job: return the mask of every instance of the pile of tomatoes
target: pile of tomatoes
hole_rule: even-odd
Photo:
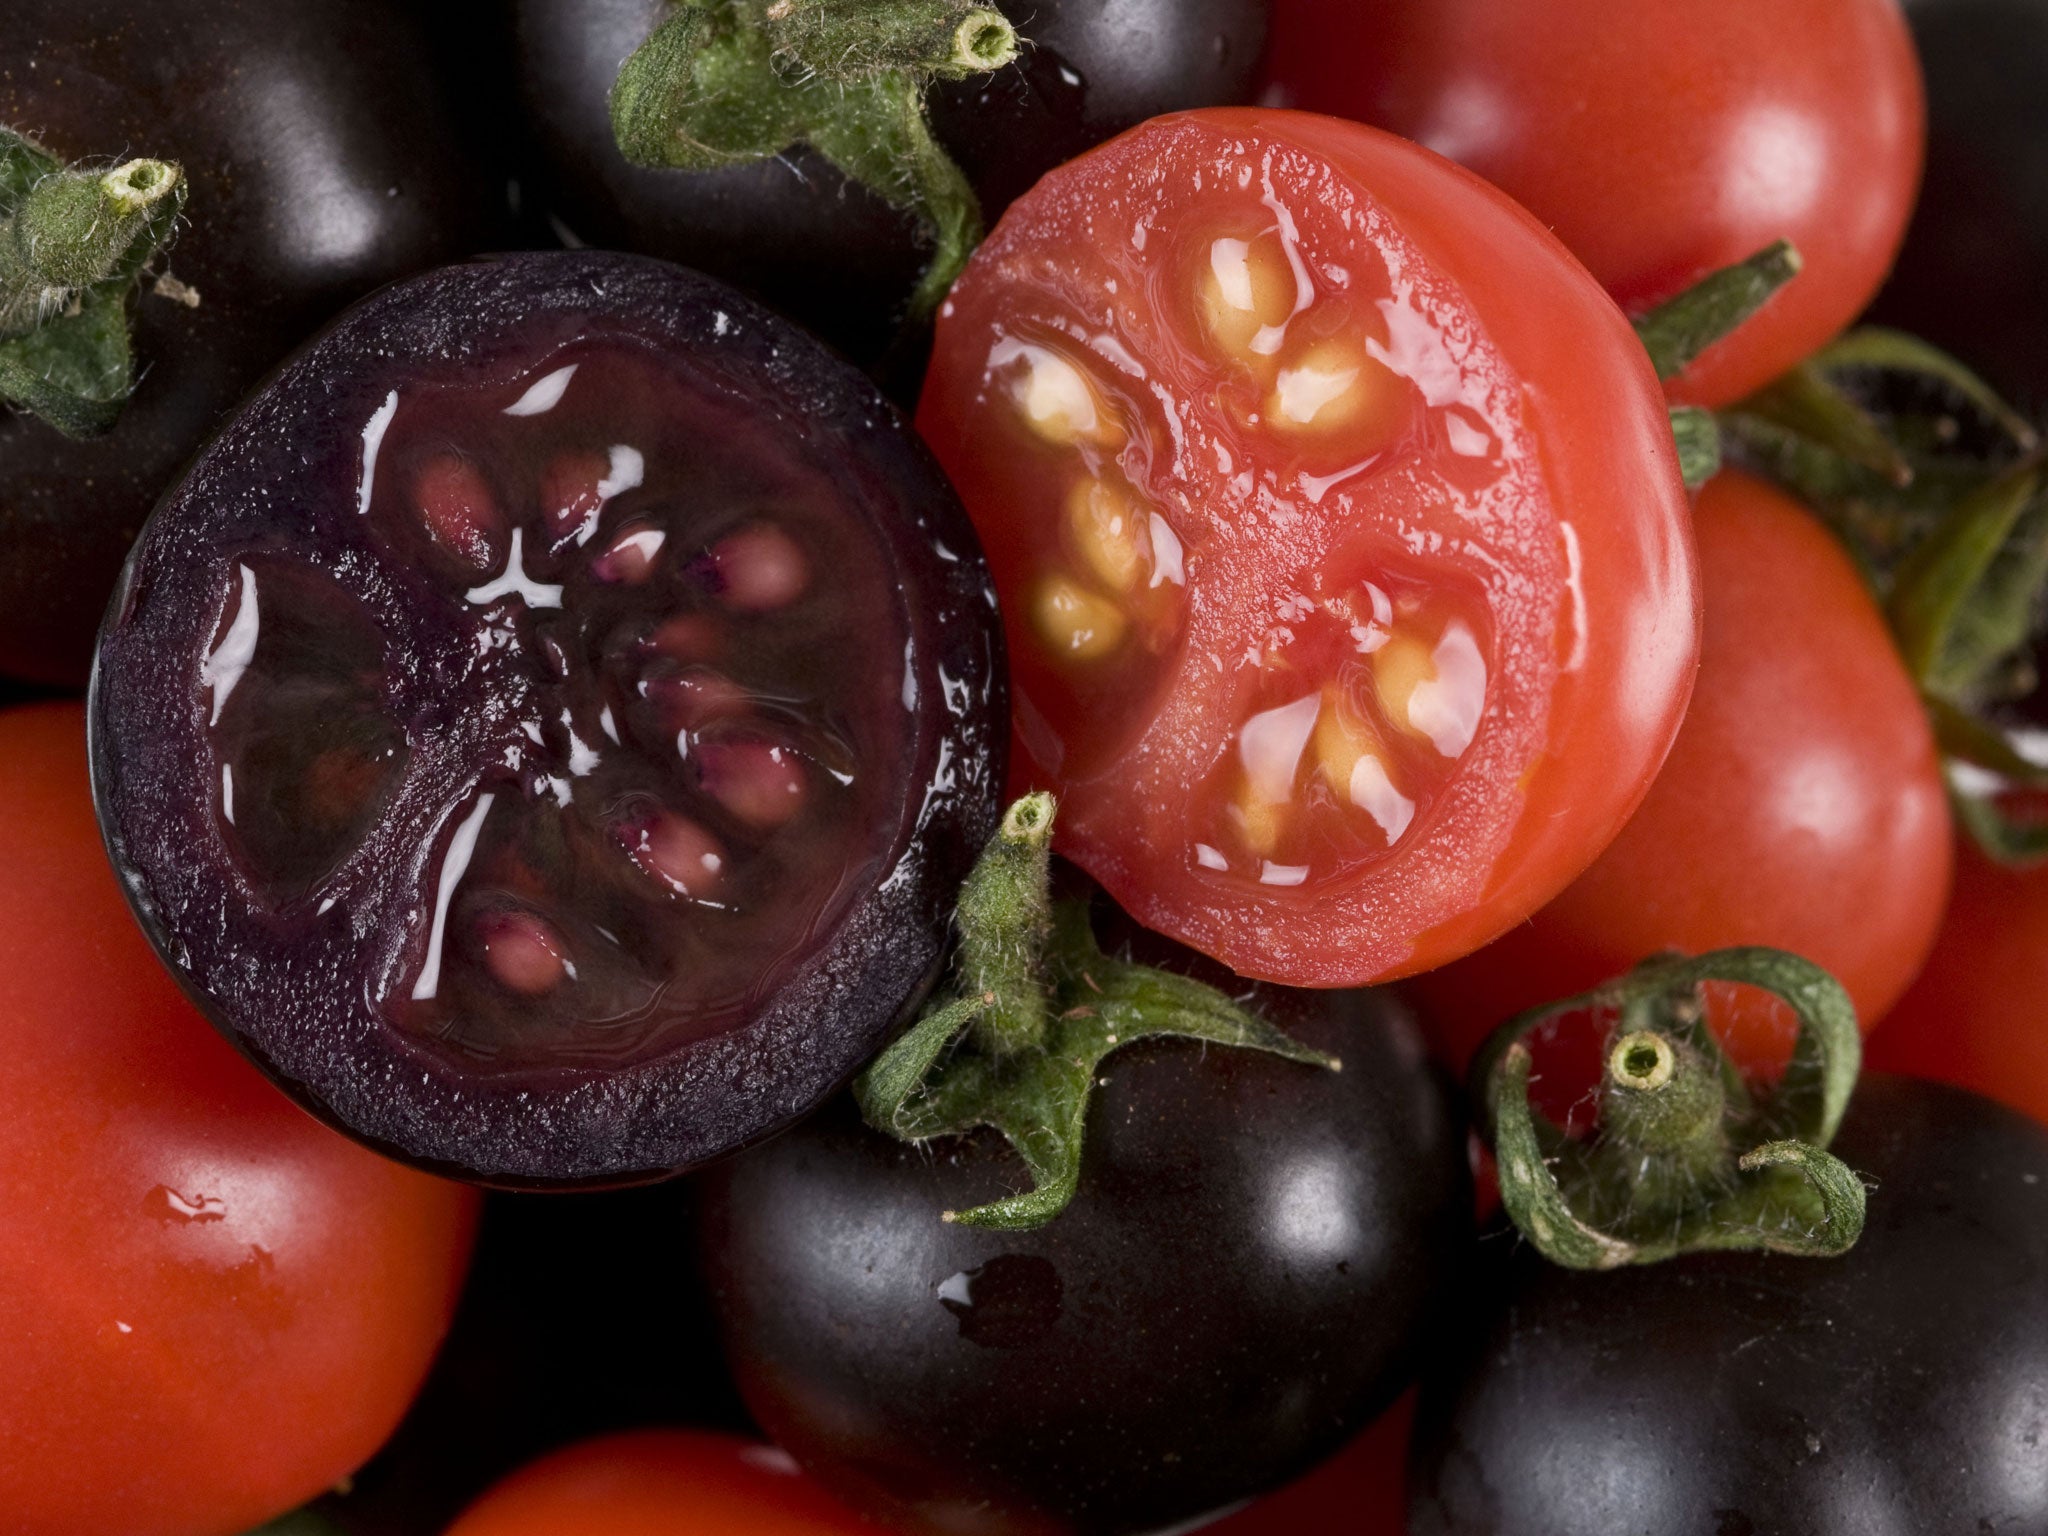
[[[33,3],[0,18],[0,123],[82,164],[97,102],[187,168],[193,228],[125,299],[140,380],[110,436],[79,442],[19,412],[0,428],[0,805],[0,1122],[0,1536],[607,1536],[1355,1531],[1376,1536],[2048,1529],[2039,1447],[2048,1413],[2048,818],[2035,633],[2048,580],[2048,491],[2033,430],[1992,385],[2041,405],[2048,374],[1984,339],[1991,381],[1860,316],[1942,328],[1954,219],[2048,221],[2000,190],[1965,208],[1971,145],[2020,142],[1974,63],[2048,67],[2039,18],[2003,14],[1965,51],[1940,0],[1187,0],[1179,6],[902,0],[889,47],[931,19],[1022,35],[997,69],[879,64],[768,154],[628,164],[605,102],[622,58],[655,33],[737,74],[757,0],[522,0],[512,8],[305,5],[274,25],[238,0],[165,0],[182,32],[108,4]],[[820,944],[847,975],[802,1070],[734,1052],[668,1102],[631,1075],[662,1041],[555,1062],[558,1027],[593,886],[547,868],[481,918],[473,994],[528,1029],[535,1063],[421,1052],[371,1036],[390,978],[352,969],[343,926],[442,924],[493,797],[456,773],[405,871],[372,867],[309,961],[321,868],[285,899],[202,850],[205,806],[163,803],[237,686],[293,729],[258,731],[219,819],[301,859],[333,699],[380,719],[352,838],[410,816],[408,767],[446,746],[379,693],[380,635],[309,601],[257,650],[256,587],[153,631],[268,423],[298,447],[261,555],[434,576],[461,603],[564,607],[543,560],[570,559],[648,467],[637,448],[585,459],[588,520],[526,558],[458,435],[528,434],[586,368],[559,434],[669,409],[632,346],[469,396],[404,374],[458,327],[463,284],[532,303],[545,335],[576,283],[671,284],[646,263],[517,255],[387,291],[258,383],[345,304],[442,261],[565,238],[706,268],[686,302],[713,380],[688,407],[740,469],[672,490],[593,549],[590,690],[556,648],[576,783],[554,777],[540,841],[607,784],[572,720],[620,670],[729,819],[631,821],[628,916],[683,944],[705,907],[759,919],[704,991],[742,1015]],[[1723,1251],[1591,1275],[1554,1266],[1496,1217],[1482,1106],[1454,1086],[1502,1022],[1656,958],[1751,946],[1793,951],[1837,977],[1867,1035],[1867,1076],[1833,1150],[1870,1185],[1863,1240],[1833,1259]],[[962,231],[832,113],[892,90],[919,175],[977,201],[991,228],[933,315],[916,310],[927,254]],[[1794,1008],[1754,987],[1715,985],[1697,1003],[1735,1078],[1764,1089],[1814,1068]],[[1656,362],[1638,328],[1782,241],[1789,279]],[[1548,1038],[1535,1097],[1580,1120],[1618,1028],[1597,1001]],[[646,572],[716,496],[746,504],[683,575],[724,630],[677,621]],[[1014,809],[967,889],[953,970],[916,914],[936,880],[948,913],[979,830],[1039,790],[1057,797],[1027,854]],[[841,491],[908,505],[916,529],[827,568]],[[522,608],[469,658],[420,667],[445,725],[531,615]],[[966,1019],[885,1099],[893,1057],[842,1091],[885,1029],[914,1042],[948,1006]],[[897,698],[924,737],[915,782],[827,797],[894,759]],[[837,432],[855,445],[824,474],[742,459]],[[0,290],[0,395],[18,405],[26,320]],[[368,388],[327,358],[399,379],[368,427],[334,403]],[[1719,471],[1690,483],[1673,425],[1711,425]],[[748,647],[800,681],[732,704]],[[416,460],[438,475],[420,536],[396,490]],[[1056,1184],[1079,1161],[1050,1221],[984,1218]],[[988,917],[976,881],[1009,858],[1019,910]],[[1052,1016],[1003,1038],[1011,971]],[[846,844],[771,840],[824,802]],[[744,734],[826,721],[845,755]],[[770,308],[823,334],[906,408],[789,330]],[[879,863],[897,790],[914,859]],[[472,1116],[444,1141],[395,1104]],[[494,354],[465,332],[445,352],[483,376]],[[72,698],[112,593],[91,701]],[[620,856],[601,836],[560,858],[574,872]],[[514,1114],[531,1160],[491,1162]],[[719,790],[745,769],[775,796]]]

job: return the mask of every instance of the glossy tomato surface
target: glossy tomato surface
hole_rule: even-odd
[[[584,1442],[552,1454],[520,1470],[491,1489],[448,1528],[447,1536],[876,1536],[880,1530],[847,1511],[802,1474],[787,1454],[767,1444],[699,1430],[663,1429],[621,1434]]]
[[[167,0],[139,8],[125,0],[15,0],[0,9],[0,122],[32,135],[63,159],[147,155],[178,161],[191,187],[186,221],[164,265],[190,292],[146,283],[133,312],[138,385],[116,426],[106,436],[79,442],[26,415],[0,411],[0,672],[48,684],[80,685],[121,561],[151,507],[236,401],[286,352],[353,298],[425,267],[502,245],[502,184],[470,159],[430,56],[421,7],[397,0]]]
[[[1997,1099],[2048,1124],[2048,867],[2012,868],[1995,863],[1966,838],[1959,843],[1953,894],[1928,963],[1906,995],[1883,1020],[1868,1044],[1872,1066],[1953,1083]]]
[[[1090,1108],[1078,1192],[1061,1215],[1034,1231],[982,1230],[941,1216],[1014,1191],[1023,1175],[1018,1158],[991,1132],[912,1147],[862,1125],[849,1101],[707,1172],[699,1230],[702,1259],[737,1381],[760,1424],[827,1487],[892,1530],[929,1536],[1155,1533],[1295,1479],[1386,1410],[1422,1363],[1470,1256],[1470,1185],[1463,1130],[1406,1014],[1381,993],[1253,991],[1250,1005],[1310,1045],[1342,1055],[1341,1072],[1187,1041],[1141,1042],[1110,1058]]]
[[[2040,1448],[2048,1430],[2048,1132],[1982,1097],[1910,1079],[1867,1076],[1831,1149],[1870,1182],[1867,1225],[1855,1248],[1838,1258],[1703,1254],[1607,1273],[1569,1272],[1508,1241],[1494,1243],[1461,1345],[1441,1354],[1423,1386],[1414,1438],[1412,1536],[1971,1536],[2048,1531],[2048,1492]]]
[[[1706,353],[1674,387],[1677,397],[1711,406],[1733,402],[1809,355],[1852,321],[1881,285],[1910,218],[1921,166],[1926,114],[1917,60],[1896,0],[1404,0],[1368,5],[1352,0],[1280,0],[1267,72],[1288,104],[1358,118],[1418,140],[1483,174],[1548,223],[1629,311],[1643,310],[1780,238],[1791,238],[1805,259],[1805,271],[1735,335]]]
[[[1950,819],[1938,754],[1921,704],[1881,613],[1843,546],[1804,508],[1762,481],[1730,471],[1710,482],[1698,501],[1696,527],[1705,597],[1704,645],[1698,683],[1673,751],[1640,808],[1606,852],[1557,899],[1483,951],[1415,983],[1446,1059],[1459,1068],[1493,1027],[1520,1010],[1585,990],[1668,948],[1694,953],[1749,943],[1790,949],[1828,968],[1847,988],[1867,1029],[1903,994],[1930,950],[1947,896],[1952,862]],[[1738,1064],[1769,1069],[1787,1058],[1794,1028],[1790,1013],[1766,995],[1745,990],[1715,999],[1714,1018]]]
[[[1434,155],[1373,129],[1300,113],[1221,109],[1157,119],[1049,175],[1004,218],[945,306],[919,424],[960,489],[995,571],[1011,640],[1018,777],[1061,793],[1060,846],[1141,921],[1254,976],[1301,985],[1344,985],[1426,969],[1474,949],[1554,895],[1596,855],[1631,812],[1675,733],[1697,654],[1696,584],[1687,513],[1662,396],[1623,316],[1560,245],[1502,195]]]
[[[0,959],[16,983],[0,1006],[0,1181],[11,1192],[0,1215],[0,1510],[11,1536],[227,1536],[279,1514],[337,1482],[375,1451],[407,1407],[449,1322],[474,1229],[474,1194],[383,1160],[312,1121],[235,1054],[181,995],[134,924],[100,847],[87,788],[82,711],[48,704],[0,714]]]

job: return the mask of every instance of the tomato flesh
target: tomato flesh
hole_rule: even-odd
[[[1551,239],[1497,193],[1414,147],[1358,126],[1291,113],[1216,110],[1154,121],[1053,174],[1006,216],[944,309],[919,424],[961,490],[996,573],[1011,639],[1020,779],[1063,794],[1062,846],[1141,919],[1253,976],[1309,985],[1346,985],[1421,969],[1468,950],[1517,920],[1591,860],[1634,803],[1677,727],[1696,645],[1695,592],[1682,489],[1655,379],[1619,312]]]

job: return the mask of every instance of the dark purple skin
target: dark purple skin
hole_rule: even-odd
[[[166,262],[170,272],[201,295],[196,308],[145,289],[134,305],[138,387],[111,433],[82,442],[41,422],[0,406],[0,674],[74,688],[85,682],[95,634],[123,558],[153,505],[220,422],[267,370],[346,304],[391,280],[504,243],[504,177],[484,171],[459,137],[457,115],[439,87],[417,5],[395,0],[11,0],[0,8],[0,119],[66,159],[146,155],[179,161],[191,186],[186,223]]]
[[[1864,1078],[1831,1150],[1870,1183],[1867,1226],[1855,1247],[1838,1259],[1703,1253],[1604,1274],[1561,1270],[1507,1237],[1487,1245],[1464,1328],[1426,1370],[1412,1447],[1410,1532],[1417,1536],[1861,1536],[1895,1532],[1923,1536],[2038,1536],[2048,1530],[2043,1444],[2048,1437],[2048,1132],[2016,1112],[1947,1085],[1879,1075]]]
[[[533,195],[581,239],[683,261],[746,287],[864,362],[884,352],[928,253],[916,223],[806,148],[777,159],[695,174],[627,164],[612,137],[607,98],[621,63],[666,14],[665,0],[515,0],[515,43],[524,122],[534,153]],[[936,85],[929,98],[935,134],[973,183],[989,225],[1048,169],[1163,111],[1248,101],[1266,29],[1268,0],[997,0],[1029,45],[1018,62],[992,75]]]
[[[365,300],[283,367],[206,450],[139,539],[103,630],[88,712],[95,794],[111,856],[159,953],[220,1030],[315,1112],[384,1151],[441,1172],[507,1186],[628,1183],[668,1175],[761,1137],[807,1111],[874,1053],[936,967],[957,886],[993,826],[1007,714],[992,590],[965,514],[919,441],[862,377],[785,322],[704,277],[641,257],[558,252],[504,257],[435,271]],[[617,483],[597,514],[565,493],[602,472]],[[645,576],[621,575],[618,550],[653,546]],[[451,462],[483,488],[466,499],[446,491]],[[791,592],[747,583],[782,568],[797,572]],[[577,365],[552,407],[537,383]],[[795,799],[734,797],[763,778]],[[517,550],[527,586],[505,590]],[[791,561],[761,565],[762,538]],[[378,442],[364,511],[367,441]]]
[[[1256,991],[1254,1006],[1344,1062],[1341,1072],[1185,1041],[1144,1042],[1111,1056],[1090,1110],[1079,1190],[1067,1211],[1039,1230],[1012,1234],[945,1223],[940,1217],[1019,1188],[1022,1165],[992,1131],[910,1147],[865,1128],[846,1100],[786,1135],[702,1177],[699,1249],[734,1372],[753,1415],[811,1474],[888,1529],[914,1533],[1118,1533],[1161,1530],[1279,1485],[1332,1451],[1393,1401],[1422,1360],[1441,1307],[1470,1251],[1471,1195],[1465,1136],[1446,1088],[1426,1062],[1410,1019],[1382,993]]]

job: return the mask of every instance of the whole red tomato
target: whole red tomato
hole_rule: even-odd
[[[1868,1044],[1868,1062],[1874,1068],[1941,1080],[1974,1089],[2048,1124],[2048,946],[2048,867],[2011,868],[1993,862],[1965,838],[1958,854],[1953,895],[1927,965],[1903,999],[1883,1018]]]
[[[88,794],[83,711],[55,703],[0,713],[0,974],[12,979],[0,1006],[0,1324],[0,1531],[22,1536],[232,1536],[321,1492],[363,1463],[389,1434],[415,1392],[451,1317],[474,1231],[474,1192],[398,1167],[319,1125],[235,1054],[181,995],[130,917],[101,846]]]
[[[1607,851],[1554,902],[1485,950],[1416,984],[1446,1057],[1461,1066],[1492,1027],[1521,1009],[1582,991],[1667,947],[1692,952],[1756,943],[1797,951],[1833,972],[1849,991],[1867,1028],[1905,991],[1932,945],[1950,882],[1952,832],[1939,759],[1924,712],[1878,608],[1844,549],[1804,508],[1761,481],[1730,471],[1709,482],[1698,502],[1696,525],[1705,595],[1705,644],[1691,708],[1667,763],[1638,811]],[[1713,1015],[1738,1064],[1767,1070],[1786,1059],[1794,1026],[1789,1012],[1763,994],[1743,992],[1716,998]]]
[[[1640,346],[1610,299],[1527,213],[1475,177],[1389,134],[1309,113],[1218,109],[1158,118],[1053,172],[1007,212],[944,306],[918,423],[962,494],[997,578],[1010,642],[1018,777],[1061,794],[1059,845],[1140,921],[1257,978],[1310,986],[1351,985],[1427,969],[1480,946],[1558,892],[1605,845],[1638,801],[1676,731],[1697,654],[1696,572],[1666,406]]]
[[[1288,104],[1360,119],[1416,139],[1486,176],[1551,226],[1627,310],[1641,311],[1781,237],[1793,240],[1805,260],[1804,272],[1734,335],[1705,353],[1672,388],[1676,398],[1716,407],[1742,397],[1811,354],[1851,322],[1876,293],[1900,246],[1916,194],[1924,149],[1925,107],[1917,57],[1896,0],[1275,0],[1268,77]]]
[[[877,1529],[832,1500],[775,1447],[726,1435],[686,1430],[652,1430],[614,1435],[578,1444],[535,1461],[490,1489],[450,1527],[445,1536],[876,1536]]]

